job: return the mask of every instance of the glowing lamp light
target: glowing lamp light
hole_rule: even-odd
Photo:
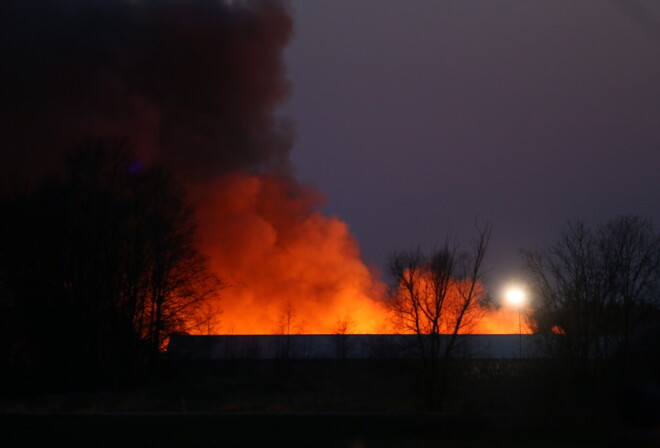
[[[522,326],[521,311],[527,299],[525,290],[518,286],[510,286],[505,290],[504,297],[505,301],[517,309],[518,313],[519,335],[519,358],[522,359]]]
[[[526,296],[525,292],[522,288],[516,287],[511,287],[506,290],[505,295],[505,300],[510,304],[514,306],[519,307],[523,305],[526,300]]]

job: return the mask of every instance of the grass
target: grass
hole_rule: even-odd
[[[597,425],[563,421],[549,421],[547,415],[534,422],[528,418],[520,420],[521,415],[493,416],[474,416],[451,414],[369,413],[285,414],[271,413],[222,413],[218,414],[13,414],[0,415],[0,425],[3,429],[0,446],[20,448],[36,446],[67,447],[209,447],[296,446],[364,448],[372,447],[606,447],[613,436]]]

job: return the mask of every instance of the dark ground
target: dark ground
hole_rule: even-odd
[[[17,448],[38,446],[61,447],[260,447],[276,446],[289,447],[295,446],[363,448],[372,447],[578,447],[655,446],[651,445],[632,445],[631,435],[584,416],[549,416],[515,414],[467,415],[440,413],[433,414],[401,413],[396,414],[358,413],[300,414],[227,413],[223,414],[80,414],[0,415],[0,446]]]
[[[644,427],[634,425],[623,419],[613,402],[583,405],[568,391],[560,387],[561,379],[544,364],[504,361],[461,362],[453,374],[443,412],[427,413],[413,365],[408,361],[349,362],[305,361],[203,363],[163,364],[155,377],[142,385],[91,391],[35,392],[28,381],[23,383],[23,393],[11,394],[6,384],[4,397],[0,397],[0,448],[43,447],[290,447],[294,446],[363,448],[378,447],[632,447],[660,447],[660,427],[657,416]],[[635,404],[634,410],[646,409]]]

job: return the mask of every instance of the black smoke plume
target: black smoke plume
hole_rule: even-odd
[[[275,116],[275,109],[289,93],[281,53],[292,34],[292,22],[286,3],[268,0],[225,2],[216,0],[2,0],[0,15],[0,160],[5,176],[39,173],[56,165],[64,152],[88,137],[120,136],[130,139],[145,160],[156,160],[176,169],[187,180],[204,180],[227,171],[286,170],[291,138],[290,127]]]
[[[385,310],[379,300],[385,289],[361,260],[359,249],[346,224],[335,217],[324,217],[317,209],[323,202],[321,193],[294,180],[288,163],[292,137],[289,127],[278,118],[277,108],[288,95],[282,52],[293,32],[289,7],[284,1],[158,0],[3,0],[0,23],[2,62],[0,70],[0,141],[2,166],[22,177],[53,169],[63,154],[86,138],[127,137],[145,161],[163,163],[170,173],[187,184],[187,195],[195,210],[199,250],[208,258],[210,269],[226,286],[212,306],[215,316],[222,316],[212,332],[257,333],[280,331],[282,315],[295,316],[296,324],[312,333],[332,333],[339,319],[352,322],[351,331],[372,333],[380,330]]]

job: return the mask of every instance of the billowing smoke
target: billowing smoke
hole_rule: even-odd
[[[528,314],[528,310],[521,310],[521,315],[518,314],[517,310],[507,307],[496,308],[493,307],[485,309],[482,318],[475,322],[474,326],[470,329],[470,333],[475,334],[516,334],[520,332],[524,334],[530,334],[532,331],[527,321],[526,314]]]
[[[315,210],[324,202],[320,193],[293,180],[288,155],[293,140],[290,125],[276,115],[276,109],[287,97],[289,88],[281,53],[293,34],[293,24],[287,3],[273,0],[236,1],[200,0],[0,0],[0,164],[3,179],[34,177],[57,166],[64,154],[86,138],[123,137],[131,141],[145,163],[161,162],[187,183],[200,220],[201,250],[208,255],[211,267],[227,285],[214,309],[223,311],[215,331],[244,333],[299,332],[381,332],[389,322],[383,302],[385,287],[361,261],[358,247],[345,224],[336,217],[325,217]]]
[[[221,273],[228,286],[223,293],[220,331],[234,333],[332,333],[337,332],[374,333],[382,331],[387,323],[386,310],[380,301],[373,299],[385,296],[384,288],[361,261],[358,248],[345,223],[334,217],[328,218],[313,210],[321,199],[318,192],[277,176],[236,174],[217,179],[207,191],[200,210],[202,239],[207,243],[214,270]]]
[[[291,127],[277,116],[276,110],[290,91],[281,55],[292,34],[292,20],[286,3],[269,0],[226,2],[218,0],[51,0],[33,1],[2,1],[0,82],[3,90],[0,103],[2,162],[8,174],[38,173],[54,167],[65,152],[87,137],[128,137],[145,162],[161,162],[187,183],[198,212],[201,249],[209,257],[210,265],[226,285],[214,309],[222,312],[214,331],[245,333],[297,332],[324,333],[336,331],[377,332],[387,320],[381,301],[385,290],[361,261],[358,247],[345,224],[336,218],[326,218],[315,210],[322,202],[321,194],[294,181],[287,156],[292,142]]]

